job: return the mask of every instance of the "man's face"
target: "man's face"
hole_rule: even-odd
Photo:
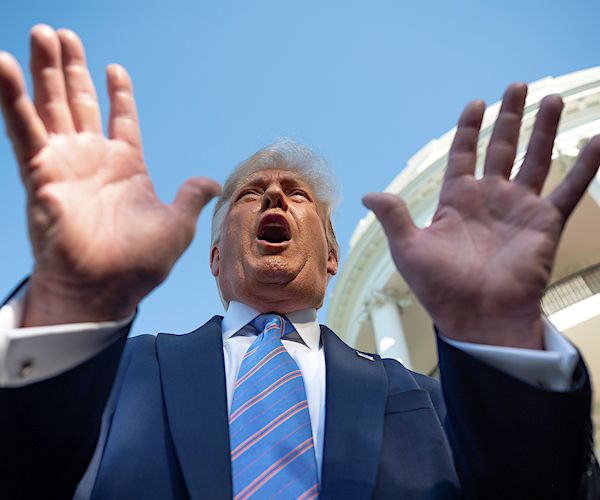
[[[325,210],[318,203],[308,183],[297,174],[286,170],[269,169],[255,172],[237,190],[232,197],[230,210],[224,221],[220,241],[211,249],[211,268],[213,275],[217,276],[224,299],[241,301],[263,312],[274,311],[284,313],[310,307],[319,308],[322,304],[329,275],[337,273],[338,261],[337,251],[328,247],[325,229]]]

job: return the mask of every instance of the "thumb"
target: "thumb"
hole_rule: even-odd
[[[197,219],[201,211],[210,200],[221,193],[221,186],[215,181],[205,177],[193,177],[184,182],[178,191],[173,206],[179,211],[185,215],[194,219]]]
[[[382,225],[387,237],[390,242],[394,241],[398,243],[402,240],[406,241],[412,237],[418,229],[415,225],[404,201],[397,196],[390,193],[369,193],[363,197],[362,201],[365,206],[374,212],[375,215]]]

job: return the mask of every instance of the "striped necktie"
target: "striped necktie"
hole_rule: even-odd
[[[229,425],[234,495],[234,499],[261,498],[295,498],[304,500],[317,498],[319,494],[316,460],[306,394],[301,373],[298,367],[281,342],[282,336],[294,330],[293,326],[281,316],[274,314],[263,314],[254,319],[250,324],[260,333],[246,353],[241,364],[236,383],[229,419]]]

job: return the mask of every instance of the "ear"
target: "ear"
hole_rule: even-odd
[[[336,275],[338,270],[339,262],[339,258],[337,250],[333,248],[329,249],[327,265],[327,273],[332,276]]]
[[[220,259],[218,247],[219,246],[215,245],[211,248],[210,259],[210,267],[212,275],[216,277],[219,276],[220,268]]]

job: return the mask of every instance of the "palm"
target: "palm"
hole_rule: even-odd
[[[161,274],[168,270],[190,241],[194,227],[191,220],[171,206],[161,203],[155,193],[139,152],[123,141],[106,139],[100,135],[90,133],[50,139],[46,147],[31,161],[41,178],[47,176],[42,187],[30,193],[30,230],[36,264],[40,270],[50,269],[79,274],[83,278],[95,275],[148,272]]]
[[[479,183],[472,178],[456,180],[442,200],[430,226],[419,232],[405,249],[394,251],[393,255],[402,255],[395,262],[409,282],[419,289],[419,295],[432,297],[432,301],[451,307],[466,303],[473,304],[491,296],[515,309],[539,300],[549,276],[562,225],[560,214],[550,204],[526,191],[501,179],[491,179],[487,182]]]
[[[539,197],[550,163],[553,143],[562,107],[560,99],[554,95],[543,101],[522,168],[513,183],[509,179],[515,155],[526,90],[523,85],[514,85],[507,90],[486,157],[484,177],[478,180],[473,177],[476,161],[477,139],[483,113],[483,103],[475,102],[467,106],[459,122],[437,210],[430,225],[423,229],[416,228],[403,202],[390,194],[372,194],[365,197],[365,203],[374,210],[384,227],[396,266],[443,332],[456,339],[508,345],[540,345],[541,340],[511,338],[511,331],[521,333],[533,325],[539,326],[540,309],[539,302],[547,284],[564,223],[592,179],[600,160],[600,141],[596,139],[590,143],[565,181],[547,198]],[[506,339],[492,338],[496,332],[486,336],[492,324],[505,331]]]
[[[36,267],[30,281],[29,297],[42,296],[49,301],[56,292],[75,297],[75,309],[86,303],[85,296],[90,297],[88,311],[71,315],[70,320],[108,318],[131,311],[140,300],[163,280],[193,237],[196,220],[202,208],[219,190],[219,185],[209,179],[193,178],[183,184],[173,204],[163,204],[156,195],[144,164],[136,109],[129,77],[123,68],[115,65],[108,68],[108,91],[111,104],[108,139],[103,135],[96,93],[86,66],[83,46],[74,33],[64,30],[57,33],[45,25],[32,29],[32,73],[35,92],[35,107],[28,98],[20,68],[14,59],[6,54],[0,55],[0,95],[5,118],[28,194],[28,220]]]

